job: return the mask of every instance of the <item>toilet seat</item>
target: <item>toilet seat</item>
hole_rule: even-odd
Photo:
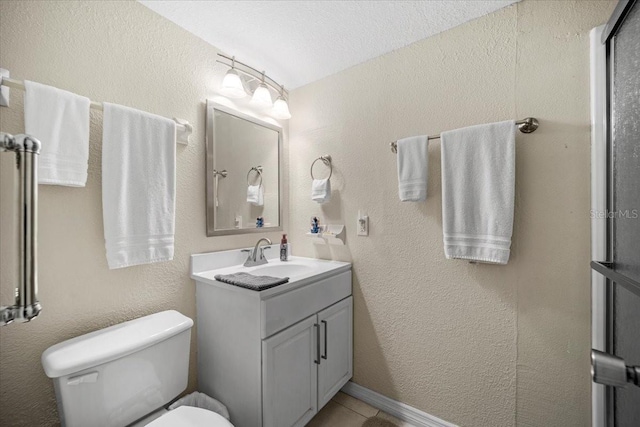
[[[214,412],[205,409],[187,406],[182,406],[168,412],[164,415],[146,425],[149,427],[234,427],[231,423],[222,416]]]

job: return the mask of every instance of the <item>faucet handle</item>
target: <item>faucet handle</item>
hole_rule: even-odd
[[[260,258],[263,259],[264,259],[264,250],[267,249],[271,249],[271,246],[262,246],[264,247],[260,247]]]

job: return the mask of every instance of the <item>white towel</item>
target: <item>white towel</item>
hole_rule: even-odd
[[[442,197],[443,225],[445,254],[447,259],[464,259],[481,262],[505,264],[509,261],[513,224],[515,181],[515,121],[507,121],[492,124],[480,125],[441,133]]]
[[[176,126],[173,120],[118,105],[104,103],[102,162],[102,187],[104,231],[108,264],[111,269],[155,262],[172,260],[174,251],[175,176],[176,156]]]
[[[312,185],[311,196],[312,200],[320,204],[325,203],[329,201],[331,197],[331,190],[330,179],[313,179]]]
[[[262,185],[249,185],[247,188],[247,202],[253,205],[258,206],[264,206],[264,191]]]
[[[29,81],[25,81],[24,109],[25,123],[25,133],[33,136],[40,140],[42,144],[39,160],[38,175],[38,183],[44,184],[82,187],[86,186],[89,148],[90,99],[63,90]]]
[[[427,193],[428,167],[428,137],[424,135],[400,139],[397,143],[397,157],[399,195],[400,201],[426,201]]]

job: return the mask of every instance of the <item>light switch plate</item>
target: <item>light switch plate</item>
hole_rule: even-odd
[[[366,215],[358,215],[357,226],[357,235],[360,236],[368,236],[369,232],[369,217]]]

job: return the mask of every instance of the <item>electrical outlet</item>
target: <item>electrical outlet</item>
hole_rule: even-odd
[[[360,236],[368,236],[369,232],[369,219],[367,215],[360,215],[358,216],[357,227],[357,235]]]

